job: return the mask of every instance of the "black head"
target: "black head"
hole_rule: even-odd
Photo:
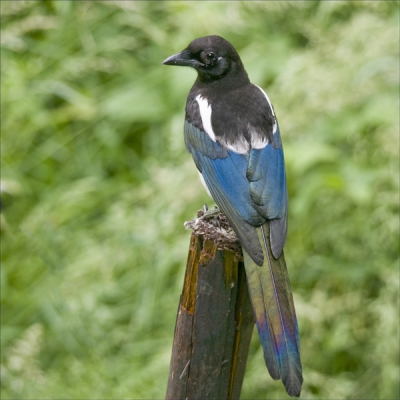
[[[229,74],[244,74],[247,79],[247,76],[240,58],[234,47],[226,40],[219,36],[214,35],[200,38],[193,40],[185,50],[166,59],[163,64],[167,65],[184,66],[195,68],[201,81],[216,81]]]

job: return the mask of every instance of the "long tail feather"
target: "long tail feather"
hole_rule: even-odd
[[[269,241],[269,224],[265,224],[257,229],[259,238],[264,252],[264,263],[260,268],[244,250],[246,271],[251,300],[267,367],[272,378],[277,379],[281,378],[288,394],[292,396],[299,396],[303,379],[300,356],[298,327],[290,284],[283,253],[276,260],[272,253]]]

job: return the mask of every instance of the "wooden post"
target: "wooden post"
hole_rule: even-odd
[[[229,228],[225,219],[218,228],[205,221],[194,220],[187,224],[194,229],[191,238],[183,289],[178,309],[168,383],[166,400],[227,399],[239,399],[251,336],[254,324],[253,313],[249,296],[240,246],[230,229],[230,239],[220,233],[225,229]]]

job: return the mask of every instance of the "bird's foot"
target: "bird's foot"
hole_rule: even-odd
[[[232,251],[235,253],[238,260],[242,261],[243,259],[241,251],[241,247],[235,233],[229,223],[225,215],[220,210],[218,207],[214,207],[209,211],[207,205],[204,205],[202,209],[197,211],[197,218],[190,221],[186,221],[184,225],[186,229],[192,229],[195,235],[202,235],[205,240],[212,240],[216,245],[218,250],[227,250]]]
[[[217,206],[215,206],[209,211],[206,203],[201,210],[197,210],[197,218],[185,222],[184,225],[186,229],[195,229],[202,223],[211,224],[215,227],[219,228],[221,227],[219,219],[221,212]]]
[[[207,204],[204,204],[203,207],[202,212],[198,212],[198,219],[206,221],[210,223],[214,226],[220,228],[221,228],[220,220],[219,219],[221,212],[218,207],[219,206],[215,206],[210,210],[208,210],[208,208]]]
[[[206,232],[213,232],[217,235],[221,235],[228,239],[232,241],[237,241],[236,236],[227,219],[225,215],[216,205],[210,211],[205,203],[202,209],[197,211],[197,218],[185,222],[184,225],[186,229],[191,229],[194,231],[202,234]]]

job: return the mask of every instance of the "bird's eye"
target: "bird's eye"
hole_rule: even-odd
[[[215,54],[212,52],[208,52],[210,53],[207,53],[206,57],[208,61],[213,61],[215,58]]]
[[[207,65],[212,65],[216,59],[216,56],[214,52],[210,51],[203,51],[200,56],[202,61]]]

